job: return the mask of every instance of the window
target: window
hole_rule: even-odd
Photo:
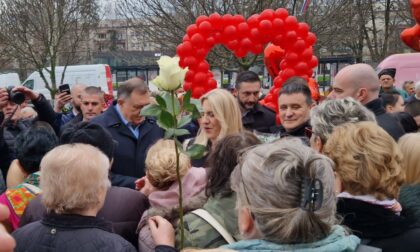
[[[106,38],[106,34],[102,33],[100,33],[99,35],[98,33],[98,38],[101,39],[105,39]]]

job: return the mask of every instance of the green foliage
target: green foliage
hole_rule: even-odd
[[[192,120],[200,118],[201,105],[199,100],[191,99],[191,91],[188,91],[184,96],[182,105],[179,101],[174,92],[169,92],[163,91],[162,95],[157,95],[156,97],[157,104],[152,104],[148,105],[141,110],[140,114],[144,116],[150,116],[155,117],[159,126],[160,127],[165,130],[165,138],[175,140],[179,149],[182,149],[182,144],[176,139],[177,137],[190,134],[188,130],[182,128],[192,121]],[[186,153],[193,159],[198,159],[203,157],[206,147],[202,145],[193,144]]]

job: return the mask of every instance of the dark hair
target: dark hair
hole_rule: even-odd
[[[60,137],[60,144],[64,144],[79,143],[89,144],[96,147],[104,153],[108,157],[110,161],[113,159],[114,152],[116,144],[111,135],[108,131],[99,125],[87,122],[79,122],[79,123],[65,127]]]
[[[405,133],[413,133],[418,132],[418,127],[416,122],[414,118],[409,113],[405,112],[399,112],[397,113],[393,113],[392,115],[398,120],[405,131]]]
[[[128,80],[119,86],[117,94],[118,99],[125,99],[129,97],[133,92],[134,91],[138,92],[142,94],[146,94],[148,92],[148,88],[146,83],[140,78],[135,77],[133,78]]]
[[[385,93],[381,94],[380,99],[381,97],[383,107],[386,108],[387,105],[394,106],[398,101],[400,94],[400,93],[396,91],[391,91],[393,92]]]
[[[414,84],[414,81],[410,80],[406,81],[405,80],[402,86],[402,87],[405,91],[407,85],[412,84]]]
[[[238,89],[240,88],[241,83],[246,82],[260,82],[260,78],[259,77],[255,72],[251,71],[243,71],[245,72],[241,72],[237,75],[235,84],[235,88]]]
[[[304,79],[300,77],[292,77],[285,82],[281,88],[279,93],[279,97],[283,94],[288,95],[300,93],[304,95],[306,99],[306,103],[310,106],[313,102],[311,94],[311,92],[305,79]]]
[[[248,131],[237,134],[229,135],[219,140],[209,157],[209,165],[210,169],[208,175],[209,179],[206,188],[206,196],[214,196],[219,193],[222,197],[226,197],[232,194],[232,190],[230,186],[230,176],[235,167],[238,163],[237,159],[239,151],[247,147],[259,144],[262,142],[252,133]]]
[[[415,117],[420,115],[420,101],[413,101],[406,104],[405,108],[405,112],[409,113],[412,117]]]
[[[55,147],[58,143],[58,139],[54,131],[50,125],[44,122],[39,121],[35,123],[27,130],[18,135],[15,142],[17,158],[21,166],[26,173],[29,174],[39,171],[41,161],[45,154]]]

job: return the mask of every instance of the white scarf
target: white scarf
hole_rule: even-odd
[[[391,199],[379,200],[372,195],[353,195],[347,192],[342,192],[336,196],[339,198],[346,198],[360,200],[371,204],[383,206],[384,208],[392,210],[394,212],[398,215],[399,215],[402,210],[402,208],[398,201],[395,199]]]

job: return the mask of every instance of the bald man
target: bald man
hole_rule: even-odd
[[[381,87],[379,79],[374,69],[370,65],[364,64],[355,64],[347,66],[338,72],[334,80],[332,87],[332,91],[327,98],[332,99],[339,99],[347,97],[351,97],[359,101],[375,114],[378,125],[382,127],[386,131],[397,141],[405,133],[402,127],[396,119],[386,112],[382,105],[382,102],[379,98],[380,87]]]

